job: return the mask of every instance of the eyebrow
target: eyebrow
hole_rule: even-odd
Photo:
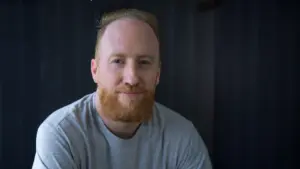
[[[156,60],[155,59],[155,57],[151,55],[143,54],[139,55],[136,57],[139,59],[143,58],[147,58],[151,60],[152,61]],[[115,57],[122,57],[122,58],[126,57],[126,55],[122,53],[115,53],[111,55],[110,58]]]
[[[125,54],[121,53],[113,53],[110,57],[110,58],[113,57],[125,57]]]
[[[138,58],[147,58],[151,60],[152,61],[156,60],[155,59],[155,57],[151,55],[138,55]]]

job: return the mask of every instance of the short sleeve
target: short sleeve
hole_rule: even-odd
[[[189,140],[187,140],[185,145],[181,145],[183,150],[181,154],[179,154],[179,162],[177,168],[178,169],[212,169],[212,165],[210,159],[206,146],[203,140],[199,134],[194,126],[192,124],[192,127],[189,132],[188,137],[185,138]]]
[[[44,123],[38,128],[38,129],[36,137],[36,150],[33,163],[32,169],[75,169],[77,168],[71,153],[70,148],[68,144],[66,136],[61,133],[58,129],[48,124]]]

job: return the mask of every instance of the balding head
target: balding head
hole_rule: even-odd
[[[154,32],[149,25],[139,20],[130,18],[122,18],[111,23],[107,25],[106,29],[101,38],[101,42],[100,40],[97,47],[97,53],[96,57],[104,57],[108,55],[119,54],[130,56],[134,56],[147,55],[155,58],[159,58],[159,43],[157,38]]]
[[[153,32],[150,33],[155,35],[158,42],[159,37],[158,32],[158,23],[156,18],[153,14],[143,11],[135,9],[122,9],[120,10],[104,14],[102,17],[98,26],[99,29],[97,35],[95,54],[96,58],[98,55],[98,50],[99,44],[102,39],[103,34],[105,33],[108,26],[117,21],[124,20],[133,20],[143,22],[146,27],[150,27],[152,31]],[[118,26],[124,26],[123,22],[122,21],[121,25],[117,23]],[[135,22],[131,22],[132,24],[137,23]]]

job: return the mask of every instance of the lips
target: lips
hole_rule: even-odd
[[[133,87],[123,86],[119,88],[118,87],[116,91],[118,92],[116,93],[123,94],[132,95],[136,95],[143,94],[147,92],[148,91],[141,87]]]
[[[123,92],[121,93],[130,94],[140,94],[144,92]]]
[[[143,94],[145,92],[119,92],[123,94],[134,95]]]

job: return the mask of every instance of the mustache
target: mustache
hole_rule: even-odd
[[[121,85],[123,86],[119,86],[116,90],[118,92],[129,92],[136,93],[145,92],[147,91],[144,87],[140,86],[135,86],[125,85]]]

